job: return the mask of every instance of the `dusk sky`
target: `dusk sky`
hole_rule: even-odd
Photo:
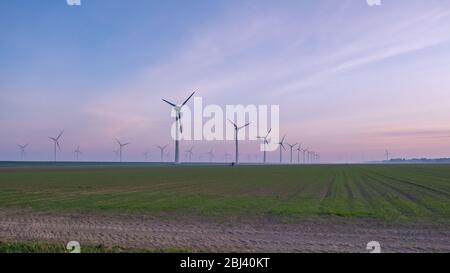
[[[61,160],[73,160],[73,150],[80,144],[84,160],[112,160],[117,138],[132,143],[124,152],[124,160],[143,160],[143,152],[149,150],[153,160],[160,157],[155,145],[169,144],[173,156],[173,142],[170,136],[171,117],[170,108],[160,98],[181,102],[194,90],[206,104],[253,104],[280,105],[280,129],[289,142],[299,142],[321,153],[323,162],[353,162],[383,159],[384,149],[389,149],[394,157],[450,157],[450,0],[384,0],[380,6],[368,6],[365,0],[264,1],[210,0],[157,1],[143,0],[82,0],[82,6],[68,6],[65,0],[15,0],[2,2],[0,15],[0,160],[17,160],[20,154],[16,144],[28,143],[27,160],[52,160],[53,147],[48,137],[57,135],[63,129]],[[233,142],[186,141],[181,144],[182,160],[189,146],[194,145],[197,156],[214,148],[217,158],[222,158],[225,151],[233,153]],[[258,141],[247,141],[242,144],[241,156],[245,159],[246,154],[261,154]],[[278,151],[269,154],[270,161],[277,161]]]

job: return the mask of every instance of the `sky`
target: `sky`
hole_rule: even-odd
[[[156,146],[169,144],[169,152],[173,157],[173,141],[169,133],[173,120],[170,109],[160,98],[181,103],[194,89],[206,104],[229,105],[280,105],[280,132],[290,143],[297,142],[320,153],[322,162],[357,162],[383,159],[385,148],[395,157],[450,157],[450,0],[384,0],[380,6],[369,6],[365,0],[266,1],[262,0],[182,0],[160,1],[81,0],[81,6],[68,6],[65,0],[16,0],[1,4],[0,15],[0,160],[18,160],[20,155],[17,144],[29,143],[26,160],[52,160],[53,146],[48,137],[65,130],[61,140],[60,160],[73,160],[73,150],[80,144],[84,160],[114,160],[115,138],[132,144],[124,150],[124,161],[144,160],[143,153],[148,150],[152,160],[160,159]],[[213,148],[218,161],[234,149],[233,141],[183,141],[181,145],[182,159],[185,151],[193,145],[196,159],[206,158],[209,150]],[[262,156],[257,141],[242,141],[240,157]],[[278,151],[268,155],[270,161],[278,160]]]

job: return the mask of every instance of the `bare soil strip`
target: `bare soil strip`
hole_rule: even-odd
[[[365,247],[369,241],[379,241],[383,252],[450,252],[450,226],[443,224],[410,223],[400,224],[387,224],[379,221],[332,219],[306,219],[291,223],[277,223],[265,220],[253,220],[244,222],[234,221],[220,223],[201,219],[179,219],[169,220],[156,217],[123,215],[111,216],[68,214],[49,214],[1,210],[0,215],[0,242],[45,242],[63,244],[73,240],[78,241],[83,245],[102,245],[108,247],[117,246],[130,249],[160,250],[165,249],[183,249],[202,252],[368,252]]]

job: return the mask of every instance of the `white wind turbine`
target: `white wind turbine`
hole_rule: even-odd
[[[228,120],[234,127],[235,135],[235,164],[239,164],[239,158],[238,141],[238,134],[239,130],[243,129],[248,126],[250,125],[250,123],[246,123],[245,125],[239,127],[237,124],[230,120]]]
[[[51,139],[54,143],[54,160],[56,163],[57,157],[57,148],[58,148],[60,152],[61,150],[61,149],[59,141],[64,132],[63,130],[56,138],[54,137],[49,137],[49,139]]]
[[[145,162],[149,161],[150,152],[148,150],[143,153],[143,154],[145,161]]]
[[[311,158],[311,156],[313,152],[312,151],[308,151],[307,154],[307,159],[308,163],[312,163]]]
[[[266,145],[269,144],[268,140],[267,140],[270,133],[272,129],[270,129],[266,135],[265,137],[261,137],[259,136],[256,138],[264,140],[263,141],[264,148],[263,159],[264,164],[266,164]]]
[[[303,164],[306,164],[306,153],[308,152],[308,148],[305,148],[302,150],[303,154]]]
[[[207,154],[209,155],[209,160],[211,164],[213,160],[215,156],[214,157],[214,152],[212,148]]]
[[[300,164],[300,154],[302,151],[301,144],[299,144],[297,150],[296,148],[297,152],[297,163]]]
[[[225,162],[229,162],[229,160],[231,156],[232,155],[227,152],[225,152]]]
[[[83,154],[82,153],[80,149],[80,146],[78,146],[76,150],[74,152],[75,158],[77,162],[79,160],[79,156]]]
[[[385,150],[385,153],[386,161],[389,161],[391,154],[388,150]]]
[[[119,151],[117,150],[113,150],[113,152],[115,156],[115,160],[117,160],[119,157]]]
[[[22,144],[17,144],[18,148],[19,146],[20,152],[20,158],[22,162],[26,154],[26,148],[27,148],[29,144],[21,145]]]
[[[179,134],[183,132],[183,127],[181,123],[181,113],[182,107],[186,105],[186,104],[195,93],[194,91],[181,105],[177,105],[164,99],[162,99],[163,101],[172,106],[176,113],[176,130],[175,149],[175,162],[177,165],[180,161],[179,160]]]
[[[286,143],[290,148],[290,164],[294,163],[293,162],[293,148],[298,145],[296,144],[298,143],[292,144]]]
[[[116,141],[118,143],[119,147],[119,161],[122,162],[122,155],[123,147],[127,146],[131,143],[121,143],[117,138]]]
[[[186,152],[189,162],[192,162],[193,150],[194,147],[193,146],[188,150]]]
[[[283,136],[282,140],[278,143],[279,147],[279,151],[280,155],[279,154],[280,164],[282,163],[282,150],[283,148],[285,152],[286,150],[286,149],[284,145],[284,141],[286,136],[287,135]]]
[[[163,146],[155,146],[160,149],[160,158],[161,162],[164,162],[164,155],[165,155],[164,151],[167,147],[167,145]]]

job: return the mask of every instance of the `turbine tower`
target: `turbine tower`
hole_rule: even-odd
[[[167,145],[163,146],[157,146],[157,148],[159,148],[161,153],[160,156],[161,160],[160,158],[161,162],[164,162],[164,151],[167,147]]]
[[[286,149],[284,145],[284,141],[286,136],[287,135],[283,136],[282,140],[278,143],[279,147],[279,151],[280,155],[279,154],[280,164],[282,163],[282,150],[283,148],[285,152],[286,150]]]
[[[61,132],[56,138],[54,137],[49,137],[49,139],[51,139],[54,143],[54,160],[56,163],[57,159],[57,146],[60,152],[61,150],[61,149],[59,141],[64,132],[65,131],[61,131]]]
[[[116,141],[118,143],[119,147],[119,161],[122,162],[122,151],[123,147],[124,147],[130,144],[131,143],[121,143],[117,138]]]
[[[237,124],[230,120],[229,119],[230,124],[231,122],[234,127],[235,133],[235,164],[239,164],[239,159],[238,142],[238,131],[244,128],[245,128],[251,124],[249,123],[248,123],[244,125],[239,127]]]
[[[193,150],[194,147],[193,146],[188,150],[186,151],[188,158],[189,162],[192,162]]]
[[[80,146],[78,146],[76,150],[74,152],[76,161],[80,160],[79,159],[79,157],[82,153],[80,149]]]
[[[181,123],[181,113],[182,107],[186,105],[186,104],[195,93],[194,91],[181,105],[177,105],[164,99],[162,99],[163,101],[172,106],[176,113],[176,130],[175,149],[175,162],[177,165],[180,161],[179,160],[179,134],[183,132],[183,127]]]
[[[298,143],[292,144],[286,143],[290,148],[290,164],[294,163],[293,162],[293,149],[296,145],[297,146]]]
[[[20,158],[22,162],[26,154],[26,151],[25,151],[29,144],[22,145],[18,144],[16,145],[19,147],[20,151]]]
[[[266,144],[268,144],[269,143],[267,139],[272,129],[270,129],[266,135],[265,137],[261,137],[259,136],[256,138],[264,140],[263,141],[264,148],[263,159],[264,164],[266,164]]]

